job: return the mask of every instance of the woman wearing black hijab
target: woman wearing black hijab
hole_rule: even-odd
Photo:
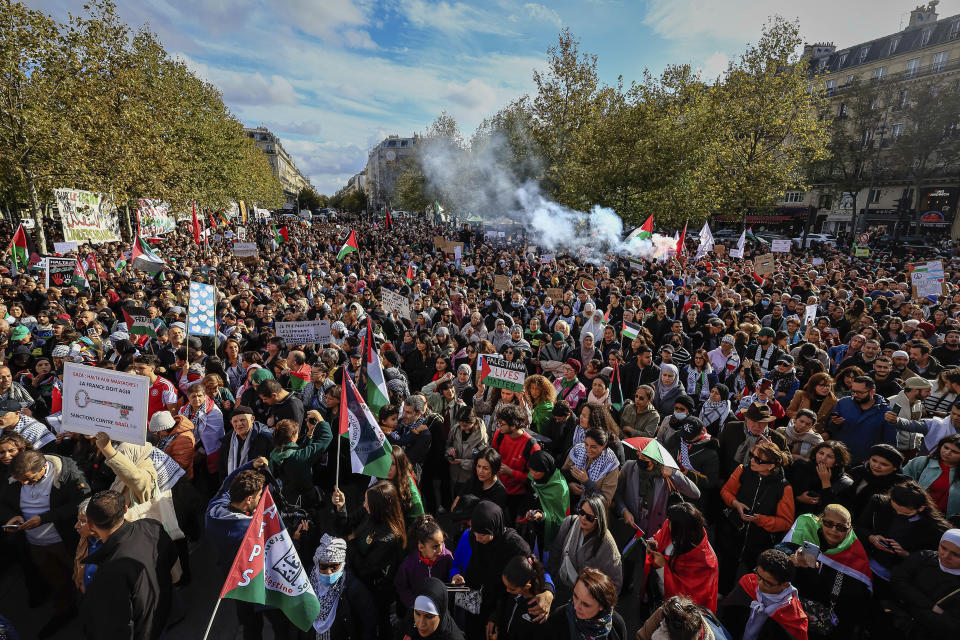
[[[448,610],[448,596],[446,586],[439,579],[431,577],[426,580],[420,589],[414,603],[413,609],[407,614],[403,628],[406,633],[405,637],[411,640],[425,639],[436,640],[464,640],[464,634],[456,625]]]
[[[460,539],[454,557],[451,582],[469,586],[472,591],[481,591],[478,613],[466,612],[465,629],[469,637],[485,637],[485,625],[500,600],[507,596],[501,576],[505,560],[518,555],[528,556],[531,552],[529,545],[514,529],[505,526],[503,511],[496,504],[482,500],[472,513],[471,526]],[[552,591],[548,591],[546,596],[542,594],[536,598],[547,612],[554,596]]]

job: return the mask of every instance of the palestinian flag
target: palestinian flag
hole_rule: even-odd
[[[638,336],[641,329],[641,325],[624,321],[623,322],[621,332],[622,339],[627,339],[632,340]]]
[[[127,266],[127,261],[126,256],[119,261],[115,265],[115,271],[118,273],[122,273],[123,269]]]
[[[687,230],[687,225],[686,222],[677,242],[676,249],[676,255],[681,256],[684,252],[684,245],[685,237]]]
[[[388,208],[385,211],[385,230],[389,231],[393,229],[393,224],[392,217]]]
[[[745,230],[745,236],[746,238],[758,243],[763,242],[755,236],[752,231],[752,226]]]
[[[14,235],[10,245],[12,263],[11,272],[14,276],[21,272],[27,271],[30,265],[31,258],[36,252],[31,239],[21,223],[18,227]]]
[[[72,284],[79,288],[90,288],[89,282],[86,276],[85,270],[82,263],[79,258],[76,258],[74,271],[72,279]]]
[[[275,225],[272,225],[272,229],[274,236],[274,240],[278,245],[281,244],[287,243],[289,234],[287,227],[285,225],[278,230]]]
[[[414,268],[412,263],[410,263],[407,270],[406,277],[406,281],[408,285],[412,285],[414,281]]]
[[[364,339],[364,347],[363,352],[365,361],[366,381],[366,402],[374,415],[378,415],[380,408],[389,404],[389,395],[386,385],[384,375],[379,357],[374,346],[372,324],[369,313],[367,316],[367,329]]]
[[[95,253],[89,253],[86,257],[80,260],[81,265],[83,268],[84,273],[88,278],[91,271],[98,277],[103,277],[107,275],[99,265]]]
[[[279,609],[295,626],[304,631],[309,631],[322,609],[292,540],[281,519],[279,510],[267,486],[254,513],[220,594],[220,598],[229,598]]]
[[[132,263],[133,268],[153,274],[161,272],[166,265],[165,261],[153,251],[147,243],[139,236],[137,236],[134,243],[131,255]]]
[[[122,308],[124,319],[127,325],[128,333],[131,335],[148,336],[154,338],[156,337],[155,328],[145,308],[129,306]]]
[[[385,479],[392,463],[392,447],[380,429],[378,424],[349,375],[344,374],[341,393],[339,435],[348,439],[352,472]]]
[[[868,556],[863,546],[851,527],[844,539],[835,547],[821,551],[818,561],[831,567],[849,577],[862,582],[872,591],[872,573]],[[821,526],[816,516],[808,513],[800,515],[785,536],[782,542],[788,542],[801,546],[806,542],[811,542],[819,545],[818,531]]]
[[[344,244],[341,248],[337,256],[338,261],[342,260],[350,253],[358,251],[358,245],[354,229],[351,230]]]
[[[628,244],[632,239],[637,238],[642,240],[651,238],[653,233],[653,214],[647,218],[643,225],[629,234],[625,240]]]
[[[611,405],[615,410],[620,411],[624,405],[624,401],[620,375],[619,362],[615,360],[610,383],[610,397]]]
[[[435,201],[435,205],[436,211],[439,215],[440,214],[444,213],[444,209],[443,209],[438,201]]]

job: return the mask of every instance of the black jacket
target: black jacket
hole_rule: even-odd
[[[911,554],[893,570],[891,578],[891,587],[900,604],[919,625],[918,637],[948,637],[954,634],[960,624],[960,598],[954,597],[944,600],[940,605],[944,614],[933,614],[932,607],[942,598],[960,589],[960,577],[940,570],[937,551],[925,550]]]
[[[567,613],[567,609],[573,606],[572,602],[554,608],[546,622],[539,626],[538,633],[534,637],[540,640],[577,640],[580,636],[571,627]],[[612,631],[607,636],[608,640],[629,640],[632,636],[628,635],[625,623],[618,611],[614,610],[613,615]]]
[[[248,453],[247,462],[252,461],[261,456],[267,457],[273,447],[272,432],[268,426],[255,421],[247,437],[252,439]],[[231,441],[234,436],[234,430],[227,424],[225,434],[221,441],[218,459],[218,468],[221,478],[226,478],[228,474],[228,459]],[[238,439],[238,446],[243,447],[243,442]]]
[[[97,565],[98,569],[87,589],[84,604],[81,610],[85,637],[92,639],[131,640],[157,640],[164,629],[170,609],[172,587],[171,570],[177,558],[172,541],[160,522],[150,519],[144,519],[133,522],[124,522],[97,551],[90,554],[84,562]]]
[[[885,495],[877,495],[872,498],[859,518],[854,522],[856,534],[871,558],[887,568],[892,568],[901,563],[901,558],[893,553],[888,553],[877,548],[868,540],[871,535],[879,535],[894,539],[908,552],[937,548],[942,534],[946,531],[945,527],[929,517],[904,518],[896,513]]]
[[[46,454],[45,458],[51,465],[54,478],[50,496],[50,510],[41,515],[41,524],[52,523],[68,550],[72,551],[76,548],[78,537],[74,527],[77,520],[78,506],[90,493],[90,488],[85,477],[72,459],[52,454]],[[20,514],[20,493],[23,485],[9,475],[0,487],[0,521],[6,522],[13,517]]]
[[[642,368],[635,361],[623,367],[621,371],[622,381],[622,392],[624,398],[633,398],[637,388],[641,385],[647,385],[654,386],[660,376],[660,367],[652,362],[650,366]]]

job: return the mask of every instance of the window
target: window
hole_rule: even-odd
[[[862,148],[865,149],[872,147],[873,133],[874,133],[872,129],[868,129],[863,132],[862,139]]]
[[[894,36],[890,41],[888,52],[888,55],[893,55],[897,49],[899,45],[901,40],[901,36]]]
[[[854,74],[850,74],[846,76],[845,84],[849,85],[853,83],[854,81]]]
[[[932,68],[934,72],[939,72],[944,70],[948,57],[948,52],[944,51],[935,54],[933,63]]]
[[[832,95],[834,93],[836,86],[836,79],[830,79],[825,82],[825,88],[828,95]]]
[[[848,54],[848,52],[844,52],[839,55],[838,64],[838,68],[842,68],[846,62]]]
[[[960,20],[954,20],[951,24],[948,36],[949,39],[954,39],[960,36]]]
[[[838,116],[839,118],[843,118],[847,117],[847,108],[845,103],[841,103],[839,106],[838,111]]]
[[[920,42],[919,46],[921,47],[925,46],[929,43],[932,33],[932,28],[928,28],[923,31],[921,35]]]
[[[871,189],[868,198],[868,204],[874,204],[879,203],[881,194],[881,189]]]
[[[869,52],[870,46],[865,46],[860,49],[858,55],[858,64],[863,63],[866,59]]]
[[[904,127],[903,123],[896,123],[891,126],[890,134],[892,139],[896,140],[898,138],[903,134]]]
[[[908,103],[908,91],[904,89],[899,92],[897,103],[897,108],[905,108]]]
[[[873,111],[877,110],[880,107],[881,101],[879,97],[875,97],[872,101],[870,106],[870,110]]]
[[[886,74],[886,66],[882,66],[874,69],[874,78],[878,79],[882,79]]]
[[[901,207],[905,209],[909,209],[914,199],[914,188],[904,188],[900,199],[900,203]]]
[[[782,202],[787,203],[802,203],[804,200],[804,192],[800,191],[792,191],[786,193],[783,198]]]
[[[831,194],[824,194],[819,196],[819,208],[828,210],[832,208],[832,199],[833,199]]]
[[[915,59],[908,60],[906,64],[906,68],[905,77],[910,78],[915,76],[919,69],[920,63],[920,58],[913,58]]]

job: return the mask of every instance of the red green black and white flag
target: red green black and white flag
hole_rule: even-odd
[[[351,230],[344,244],[341,248],[337,256],[337,261],[343,260],[349,253],[355,252],[359,249],[355,231]]]
[[[369,407],[366,403],[349,375],[345,371],[341,387],[340,418],[338,429],[340,437],[348,438],[352,472],[380,478],[386,478],[392,463],[392,447],[381,430]]]

